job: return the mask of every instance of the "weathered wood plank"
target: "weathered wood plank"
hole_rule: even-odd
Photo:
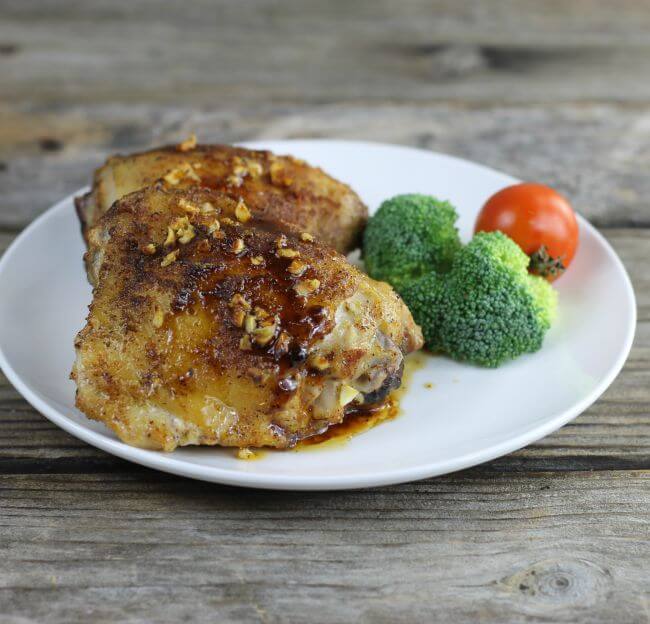
[[[630,273],[637,292],[640,322],[634,347],[623,372],[601,399],[577,419],[553,434],[517,452],[483,466],[481,472],[515,472],[537,470],[552,470],[571,471],[589,469],[599,470],[616,468],[650,469],[650,325],[650,276],[647,271],[647,261],[650,256],[650,230],[622,230],[605,230],[606,235],[620,254]],[[0,473],[94,472],[111,470],[129,471],[138,469],[80,442],[57,428],[29,407],[0,373]]]
[[[404,486],[345,493],[290,493],[237,490],[148,473],[133,475],[0,476],[0,542],[4,556],[0,572],[0,600],[4,617],[30,622],[205,622],[405,622],[421,621],[480,622],[648,622],[650,541],[649,474],[621,471],[595,473],[476,476],[470,472]]]
[[[15,238],[17,236],[11,232],[7,232],[0,230],[0,257]]]
[[[489,4],[454,0],[395,2],[368,0],[300,3],[259,0],[254,2],[168,1],[131,2],[127,0],[61,3],[53,1],[5,0],[0,6],[0,41],[4,43],[0,64],[0,82],[7,100],[70,103],[116,100],[134,102],[144,100],[174,102],[180,97],[193,104],[225,106],[264,101],[312,103],[373,100],[429,101],[434,100],[554,102],[571,100],[648,101],[650,94],[650,21],[647,1],[578,0],[545,2],[500,0]]]
[[[645,173],[650,167],[650,109],[608,106],[508,107],[476,108],[444,105],[410,106],[325,106],[316,108],[255,106],[230,109],[212,108],[200,111],[187,106],[179,108],[154,105],[102,105],[90,107],[42,108],[0,107],[0,228],[19,229],[50,205],[89,182],[93,169],[114,151],[130,151],[181,139],[194,129],[202,140],[227,142],[261,138],[332,137],[393,142],[445,152],[478,161],[521,177],[549,183],[567,194],[582,213],[600,226],[650,225],[650,212],[646,198],[650,197],[650,179]]]
[[[371,491],[305,494],[240,490],[178,479],[118,460],[70,437],[31,409],[0,374],[0,620],[14,624],[32,622],[386,622],[648,622],[650,618],[650,274],[650,229],[606,231],[631,272],[639,299],[639,327],[633,352],[622,374],[602,398],[574,422],[526,449],[469,471],[432,480]],[[0,254],[17,231],[54,202],[88,182],[90,172],[107,154],[177,140],[195,129],[204,141],[313,136],[358,138],[414,145],[463,156],[564,190],[583,214],[602,226],[650,225],[648,167],[650,163],[650,2],[646,0],[493,0],[436,0],[328,2],[173,0],[71,0],[2,0],[0,10]]]

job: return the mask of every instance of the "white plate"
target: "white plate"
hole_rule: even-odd
[[[7,377],[31,404],[53,422],[80,439],[117,456],[168,472],[219,483],[275,489],[340,489],[383,485],[430,477],[472,466],[511,452],[559,428],[593,403],[615,378],[629,353],[634,335],[636,309],[633,290],[623,265],[604,238],[586,221],[580,218],[580,247],[571,269],[556,283],[560,293],[559,319],[547,336],[542,350],[492,371],[459,364],[442,357],[426,357],[426,365],[413,374],[402,402],[402,415],[354,438],[347,444],[302,451],[268,452],[256,461],[236,460],[233,451],[216,448],[186,448],[167,454],[139,449],[124,444],[100,424],[89,421],[74,406],[74,384],[68,377],[74,357],[73,336],[82,327],[91,295],[80,260],[84,250],[71,196],[48,210],[17,238],[0,262],[0,364]],[[461,234],[468,239],[478,209],[493,192],[517,181],[509,176],[454,157],[402,147],[357,142],[308,140],[254,143],[249,146],[297,155],[351,184],[373,211],[383,199],[404,192],[421,192],[450,200],[459,210]]]

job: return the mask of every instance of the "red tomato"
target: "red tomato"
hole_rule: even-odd
[[[531,258],[530,271],[543,276],[552,281],[561,275],[570,264],[577,249],[579,234],[576,216],[569,202],[561,195],[549,187],[534,183],[521,183],[503,189],[488,199],[478,216],[474,232],[500,230],[514,240]]]

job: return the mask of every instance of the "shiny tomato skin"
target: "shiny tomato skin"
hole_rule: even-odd
[[[514,240],[528,256],[533,256],[543,245],[552,259],[560,260],[564,268],[568,267],[573,259],[578,245],[579,233],[577,220],[574,212],[567,199],[551,188],[538,183],[520,183],[503,189],[490,197],[483,207],[476,221],[475,232],[500,230]],[[545,275],[551,281],[559,275]]]

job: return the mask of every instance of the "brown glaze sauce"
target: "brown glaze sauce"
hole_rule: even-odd
[[[393,420],[401,414],[400,401],[403,396],[408,390],[413,374],[424,367],[430,354],[420,351],[408,355],[405,359],[405,365],[401,386],[390,394],[382,403],[371,406],[359,406],[348,411],[343,422],[330,427],[324,432],[298,442],[295,447],[288,449],[259,448],[251,449],[252,455],[242,459],[246,462],[261,459],[269,453],[325,451],[333,447],[344,446],[356,436],[367,431],[384,422]]]
[[[427,355],[422,352],[416,352],[406,357],[401,386],[390,394],[382,403],[369,406],[356,406],[347,412],[344,421],[328,428],[325,432],[300,441],[293,450],[300,451],[345,444],[355,436],[367,431],[384,422],[397,418],[401,414],[400,400],[409,387],[412,375],[426,365]]]
[[[330,426],[325,432],[305,439],[299,442],[293,450],[299,450],[317,445],[320,446],[329,443],[346,443],[353,437],[374,427],[382,422],[396,418],[400,414],[399,400],[395,393],[391,393],[382,403],[370,406],[358,406],[346,411],[345,419],[341,423]]]
[[[210,315],[219,318],[231,318],[227,305],[234,294],[241,294],[254,306],[259,305],[279,321],[277,333],[266,347],[254,346],[249,355],[275,364],[279,380],[278,387],[282,392],[278,398],[280,403],[289,399],[294,388],[293,375],[312,373],[306,370],[305,364],[311,345],[332,330],[333,322],[326,307],[310,304],[307,298],[297,295],[294,289],[297,279],[287,271],[290,260],[278,256],[276,241],[281,237],[285,238],[287,247],[301,248],[306,244],[297,240],[295,234],[287,236],[281,223],[254,218],[248,224],[222,225],[221,230],[223,237],[216,240],[208,234],[204,226],[196,225],[198,236],[188,246],[188,250],[194,250],[194,264],[189,267],[185,279],[186,286],[177,296],[172,306],[175,312],[201,307]],[[241,254],[235,255],[228,251],[236,238],[242,238],[247,246]],[[314,268],[310,265],[299,279],[308,279],[316,276]],[[249,259],[254,256],[263,257],[263,264],[257,268],[251,265]],[[281,330],[286,336],[281,349],[278,340]],[[203,251],[199,250],[203,240],[210,244]],[[233,327],[239,335],[243,330]],[[215,251],[219,261],[214,263]]]
[[[285,239],[282,247],[302,248],[306,244],[297,239],[296,232],[281,222],[262,219],[254,217],[248,224],[226,222],[220,209],[218,216],[222,223],[219,237],[210,236],[206,224],[195,222],[196,236],[183,250],[178,262],[183,262],[185,256],[189,257],[183,284],[172,304],[172,310],[177,313],[185,311],[196,314],[199,308],[209,317],[229,319],[228,304],[235,294],[242,294],[251,305],[259,305],[279,320],[277,333],[267,346],[252,348],[248,353],[249,357],[274,362],[279,380],[278,387],[280,391],[276,396],[277,407],[289,398],[296,386],[290,383],[294,374],[318,374],[306,370],[305,361],[314,341],[331,331],[334,322],[326,306],[311,305],[305,297],[298,296],[294,288],[297,279],[286,270],[290,260],[278,256],[278,241],[280,237]],[[400,409],[399,402],[409,383],[412,373],[424,365],[425,357],[419,352],[406,357],[401,387],[379,404],[354,406],[347,411],[344,421],[298,443],[294,450],[310,449],[337,442],[345,443],[355,436],[399,415]],[[276,348],[280,329],[288,334],[288,344],[282,351]],[[318,276],[318,270],[311,264],[299,279],[310,279]],[[238,254],[231,253],[233,242],[240,237],[245,243],[244,250]],[[319,247],[315,247],[306,254],[314,263],[319,261]],[[225,324],[237,337],[244,332],[225,319]],[[264,262],[258,266],[250,265],[250,257],[261,256]],[[218,206],[230,213],[235,202],[230,205]],[[255,456],[260,455],[260,450],[254,450]],[[221,362],[217,356],[215,365]]]

